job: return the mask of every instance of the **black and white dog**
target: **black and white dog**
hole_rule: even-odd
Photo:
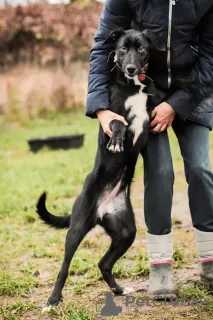
[[[112,269],[116,261],[124,254],[134,241],[136,230],[134,215],[130,199],[130,188],[138,155],[146,143],[148,138],[151,107],[160,103],[163,99],[162,93],[156,89],[152,80],[146,76],[146,70],[148,63],[150,45],[154,46],[158,50],[166,50],[161,40],[147,31],[141,32],[133,30],[124,31],[120,28],[112,32],[105,41],[115,47],[115,61],[117,68],[110,86],[110,92],[111,110],[125,118],[128,123],[128,127],[118,120],[111,121],[110,126],[112,133],[112,138],[107,137],[100,125],[97,153],[93,170],[86,178],[82,192],[77,198],[73,206],[72,214],[68,216],[55,216],[48,212],[45,205],[46,195],[41,196],[37,205],[37,211],[41,219],[47,224],[56,228],[69,228],[66,239],[64,260],[53,291],[48,301],[48,306],[59,304],[62,299],[62,290],[66,281],[71,260],[80,243],[89,231],[98,224],[104,228],[112,241],[109,249],[98,264],[104,279],[112,291],[116,294],[127,294],[132,292],[132,288],[121,288],[116,282],[112,274]]]

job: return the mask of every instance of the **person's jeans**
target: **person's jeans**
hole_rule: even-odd
[[[209,128],[188,121],[182,122],[176,118],[173,124],[173,129],[177,137],[184,162],[186,179],[188,183],[188,189],[189,203],[193,225],[197,230],[208,232],[213,232],[213,174],[210,161],[209,152]],[[144,202],[145,220],[149,234],[162,235],[171,233],[171,213],[173,192],[174,174],[167,131],[157,134],[150,134],[147,146],[142,150],[142,154],[144,161],[144,181],[145,189]]]

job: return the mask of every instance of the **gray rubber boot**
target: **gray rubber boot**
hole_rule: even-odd
[[[164,299],[168,300],[175,299],[176,297],[173,286],[173,271],[172,266],[173,258],[172,260],[173,248],[173,236],[172,231],[170,234],[164,235],[158,236],[160,235],[152,235],[147,232],[147,243],[148,253],[150,264],[149,286],[148,291],[149,296],[155,296],[155,299],[160,300],[164,300]]]
[[[197,244],[197,247],[200,259],[201,265],[201,271],[200,275],[201,283],[208,286],[211,289],[213,289],[213,232],[204,232],[194,228],[195,235]]]
[[[162,299],[166,299],[167,300],[176,298],[174,291],[173,284],[173,272],[172,265],[170,264],[154,264],[150,266],[149,286],[149,290],[148,288],[149,295],[155,296],[155,299],[161,300]]]
[[[202,270],[200,276],[201,283],[205,285],[210,289],[213,289],[213,262],[208,262],[206,263],[202,263]]]

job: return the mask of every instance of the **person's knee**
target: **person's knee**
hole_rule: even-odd
[[[189,183],[191,182],[198,181],[202,180],[205,176],[205,175],[208,170],[209,169],[205,166],[200,164],[195,165],[191,166],[191,167],[188,172],[188,177]]]
[[[174,174],[173,167],[169,165],[168,166],[162,165],[161,166],[146,170],[145,171],[145,179],[148,180],[152,183],[162,184],[167,183],[165,184],[172,183],[173,185],[174,181]]]
[[[155,174],[158,176],[160,176],[162,179],[163,177],[170,178],[172,181],[174,178],[174,174],[173,167],[169,165],[167,166],[159,166],[159,168],[156,168]]]

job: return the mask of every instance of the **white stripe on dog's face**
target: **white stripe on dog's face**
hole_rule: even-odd
[[[144,121],[145,122],[149,120],[149,118],[146,107],[147,101],[147,94],[146,94],[142,92],[143,88],[138,93],[128,98],[125,103],[125,109],[130,110],[128,118],[130,118],[129,119],[133,118],[130,128],[134,135],[133,144],[134,146],[137,141],[138,137],[139,137],[143,130]],[[128,123],[128,119],[127,118],[127,121]]]

